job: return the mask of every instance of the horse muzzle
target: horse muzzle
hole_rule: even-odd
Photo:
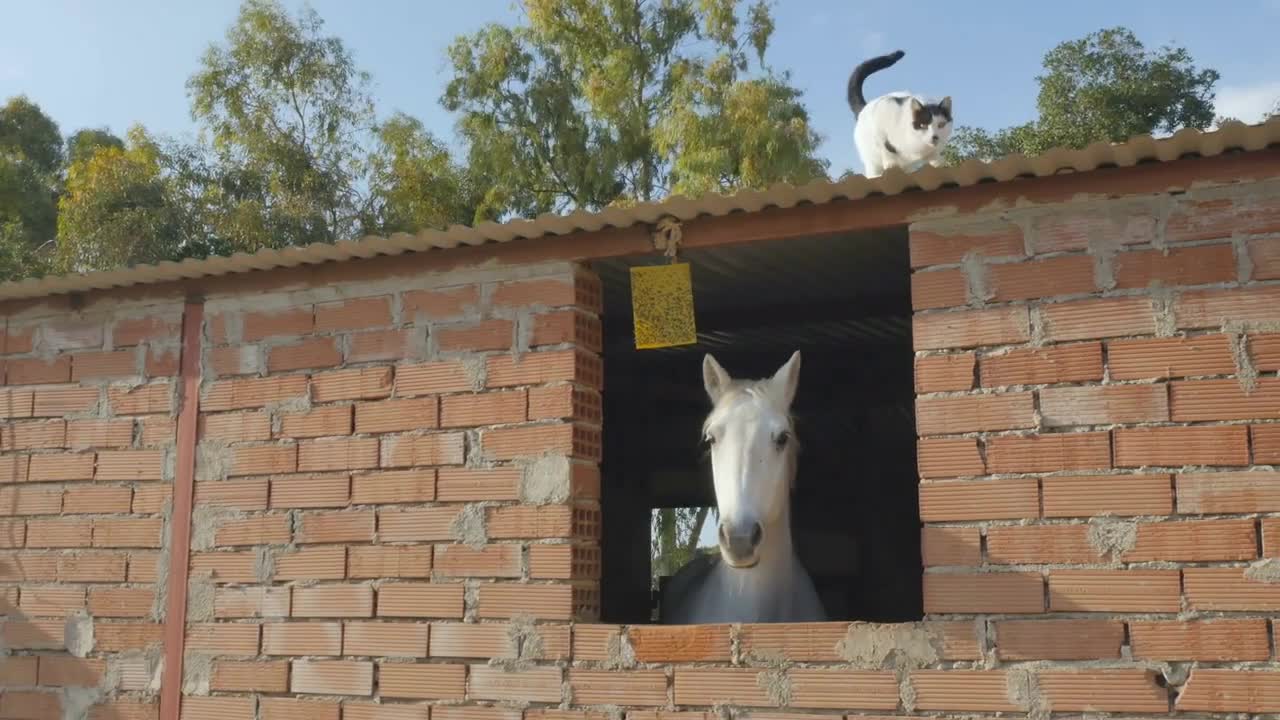
[[[736,568],[751,568],[759,562],[758,550],[763,537],[763,529],[760,523],[754,520],[734,522],[726,519],[720,523],[718,533],[719,544],[722,556],[729,565]]]

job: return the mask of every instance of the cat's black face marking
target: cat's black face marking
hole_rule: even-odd
[[[887,152],[894,155],[898,155],[898,150],[892,145],[890,141],[886,139],[884,143],[884,146]]]
[[[935,117],[942,119],[944,124],[949,123],[952,121],[950,110],[940,104],[932,103],[927,105],[918,105],[913,114],[913,128],[919,131],[922,131],[930,127],[933,122]]]

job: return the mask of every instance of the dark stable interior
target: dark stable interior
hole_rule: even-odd
[[[733,377],[768,377],[797,349],[802,353],[799,387],[793,407],[801,449],[792,506],[792,530],[799,557],[813,577],[830,619],[892,622],[922,618],[920,524],[918,515],[909,260],[905,227],[833,237],[803,238],[684,251],[680,259],[691,264],[698,336],[697,345],[642,351],[634,349],[628,267],[665,262],[658,254],[592,263],[604,281],[605,301],[602,621],[630,624],[660,622],[661,591],[650,591],[650,511],[660,507],[715,506],[710,466],[699,429],[711,405],[703,387],[701,362],[710,351]]]

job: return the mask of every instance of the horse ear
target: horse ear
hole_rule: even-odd
[[[703,376],[705,390],[713,403],[717,402],[728,387],[731,379],[727,372],[721,367],[711,354],[705,354],[703,365]]]
[[[786,406],[790,407],[795,395],[798,384],[798,375],[801,364],[801,353],[797,349],[789,359],[773,376],[772,382],[780,392]]]

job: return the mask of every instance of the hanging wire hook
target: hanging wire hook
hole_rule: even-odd
[[[679,248],[682,238],[682,229],[680,221],[672,216],[663,216],[655,225],[655,230],[652,236],[655,248],[661,250],[671,263],[675,263],[677,259]]]

